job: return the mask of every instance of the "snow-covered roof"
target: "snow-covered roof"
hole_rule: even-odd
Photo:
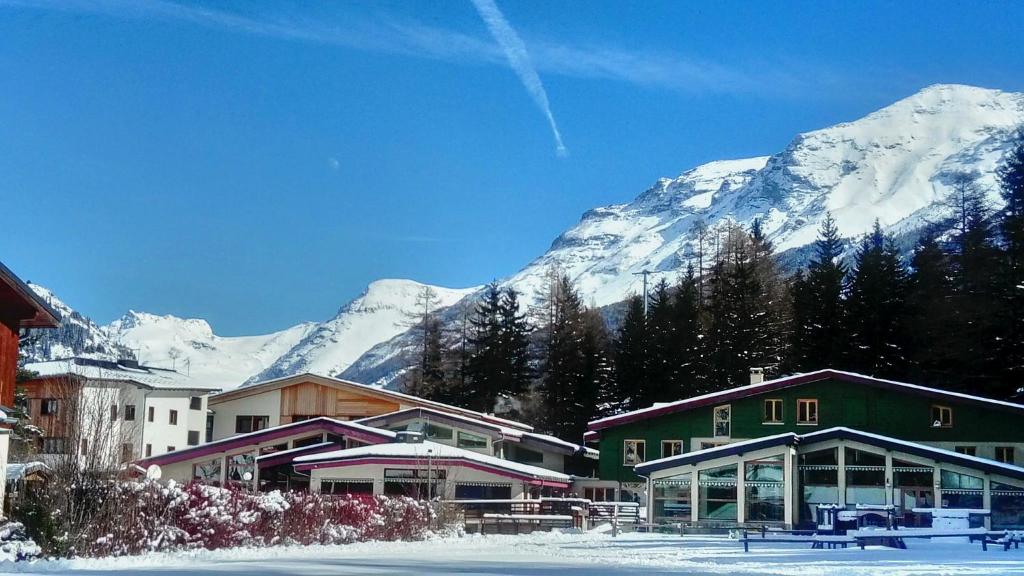
[[[255,383],[218,394],[211,398],[211,404],[216,404],[273,389],[309,381],[339,388],[355,389],[372,396],[383,397],[408,405],[435,408],[445,412],[467,416],[502,426],[529,431],[533,429],[530,425],[467,409],[410,395],[376,386],[310,373],[300,373]]]
[[[933,397],[978,403],[997,408],[1024,412],[1024,405],[972,395],[879,378],[851,372],[829,369],[789,376],[662,404],[592,421],[587,426],[591,432],[666,414],[684,411],[706,406],[725,401],[779,389],[825,380],[836,380],[892,389],[897,389]]]
[[[382,458],[420,460],[425,461],[429,458],[436,460],[459,460],[482,465],[491,468],[510,472],[532,479],[546,480],[563,483],[571,482],[571,476],[535,466],[510,461],[460,448],[434,442],[426,441],[421,443],[391,443],[363,446],[312,455],[298,457],[294,459],[297,469],[309,469],[319,467],[328,467],[332,464],[358,460]]]
[[[530,432],[463,415],[427,407],[414,407],[366,418],[356,421],[371,426],[387,426],[393,423],[417,419],[467,426],[473,429],[491,432],[494,437],[502,440],[533,445],[542,449],[553,449],[571,454],[581,453],[595,459],[599,451],[578,444],[563,440],[552,435]]]
[[[26,364],[25,368],[38,373],[41,377],[74,376],[96,381],[117,382],[129,382],[145,388],[172,390],[192,390],[212,392],[219,390],[218,386],[193,379],[186,375],[173,370],[149,367],[140,365],[136,366],[110,361],[82,358],[71,358]]]
[[[46,471],[50,469],[45,463],[38,461],[19,463],[12,462],[7,464],[6,473],[6,481],[11,482],[22,479],[26,476],[39,471]]]

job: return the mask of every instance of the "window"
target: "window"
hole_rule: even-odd
[[[189,430],[187,437],[187,442],[189,446],[195,446],[199,444],[200,438],[200,432],[198,431]]]
[[[202,410],[202,398],[194,396],[190,398],[190,403],[189,410]]]
[[[452,429],[427,423],[424,428],[426,437],[430,439],[441,439],[448,440],[452,439],[453,435]]]
[[[714,433],[714,437],[729,437],[731,433],[731,407],[727,405],[715,408],[713,415],[714,420],[713,425]]]
[[[700,450],[704,450],[721,446],[728,444],[728,442],[718,442],[702,441],[700,444]]]
[[[373,481],[368,479],[366,480],[356,480],[352,481],[340,480],[327,480],[321,481],[320,494],[332,494],[341,495],[345,494],[354,495],[373,495]]]
[[[746,510],[745,517],[747,521],[760,522],[783,522],[785,517],[784,513],[785,477],[783,456],[773,456],[754,461],[746,461],[745,466],[745,502]]]
[[[797,404],[797,425],[817,425],[819,420],[818,411],[818,399],[798,399]]]
[[[134,421],[136,414],[136,409],[135,405],[125,405],[124,412],[124,421]]]
[[[654,516],[657,521],[674,520],[689,520],[691,516],[691,473],[684,473],[652,481],[653,495]]]
[[[995,459],[999,462],[1010,464],[1014,464],[1015,460],[1014,447],[1010,446],[1000,446],[995,448]]]
[[[219,483],[221,479],[222,462],[220,457],[210,460],[193,464],[193,479],[198,482],[203,483]]]
[[[59,404],[57,399],[43,399],[41,402],[41,408],[40,413],[43,415],[56,415],[58,412],[58,406]]]
[[[172,425],[177,425],[178,423],[178,411],[173,409],[169,411],[169,424]]]
[[[764,408],[763,423],[768,424],[781,424],[784,422],[783,417],[783,399],[766,399],[764,402]]]
[[[112,404],[110,408],[110,417],[111,421],[116,421],[118,418],[118,407],[116,404]]]
[[[611,487],[586,487],[583,492],[584,498],[589,500],[592,502],[615,502],[615,488]]]
[[[623,465],[628,466],[632,466],[641,463],[645,461],[645,440],[633,440],[624,440],[623,449]]]
[[[531,464],[538,464],[543,463],[543,455],[541,452],[528,449],[518,446],[512,447],[513,456],[512,460],[516,462]]]
[[[972,456],[976,456],[976,446],[955,446],[955,452],[965,455]]]
[[[236,433],[248,433],[264,429],[269,426],[269,416],[236,416]]]
[[[483,499],[489,499],[506,500],[512,497],[510,484],[464,483],[457,483],[455,486],[455,500],[466,499],[472,500]]]
[[[148,458],[152,456],[152,444],[146,444],[145,447],[145,457]]]
[[[65,454],[67,450],[67,442],[65,437],[48,437],[43,439],[43,454]]]
[[[148,422],[154,422],[155,418],[155,408],[151,406],[148,409]]]
[[[173,446],[167,446],[166,452],[170,453],[171,452],[175,451],[177,449]]]
[[[931,410],[931,426],[935,428],[949,428],[953,426],[952,409],[949,407],[938,405],[932,405]]]
[[[710,520],[735,523],[738,516],[738,466],[734,464],[716,468],[698,471],[698,481],[699,503],[698,518],[702,520]]]
[[[460,431],[457,433],[457,446],[461,448],[487,448],[487,439],[484,437]]]
[[[134,454],[133,445],[130,443],[124,443],[121,447],[121,462],[131,462],[134,458]]]
[[[683,441],[679,440],[665,440],[661,442],[661,457],[664,458],[679,455],[683,453]]]

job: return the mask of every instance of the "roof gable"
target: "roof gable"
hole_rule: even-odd
[[[593,432],[659,416],[687,411],[777,390],[830,380],[859,384],[886,389],[903,391],[949,401],[973,403],[997,409],[1014,411],[1024,414],[1024,405],[895,381],[877,378],[860,374],[830,369],[790,376],[663,404],[593,421],[588,424],[588,431]]]
[[[49,328],[58,327],[60,323],[60,315],[34,291],[0,261],[0,305],[4,310],[4,316],[15,316],[21,328]]]

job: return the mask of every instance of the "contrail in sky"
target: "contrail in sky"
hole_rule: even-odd
[[[524,43],[508,22],[493,0],[471,0],[487,26],[491,34],[503,50],[511,66],[536,104],[547,117],[556,143],[556,152],[560,157],[568,154],[553,116],[545,89],[532,63]]]

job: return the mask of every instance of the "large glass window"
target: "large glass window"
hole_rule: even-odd
[[[511,499],[511,484],[465,483],[457,483],[455,487],[455,500],[473,500],[477,499],[496,500],[504,500]]]
[[[882,505],[886,504],[885,489],[885,456],[851,448],[845,448],[846,490],[846,503],[850,505],[863,504]]]
[[[322,494],[343,495],[373,495],[373,481],[369,479],[352,480],[322,480],[320,491]]]
[[[934,471],[932,467],[893,459],[893,503],[907,514],[914,508],[929,508],[934,507]]]
[[[428,423],[424,427],[424,431],[427,438],[437,440],[451,440],[453,436],[453,429]],[[460,441],[461,437],[462,433],[460,433]],[[487,443],[485,439],[483,443]]]
[[[990,485],[991,493],[991,522],[993,530],[1005,530],[1010,529],[1019,530],[1024,529],[1024,486],[1017,486],[991,481]]]
[[[228,481],[236,483],[246,483],[251,482],[254,477],[255,469],[255,455],[250,453],[232,455],[228,457]]]
[[[485,437],[465,432],[459,431],[457,435],[457,446],[461,448],[478,449],[487,447],[487,440]]]
[[[442,469],[431,469],[429,482],[426,469],[384,469],[384,494],[394,496],[406,496],[422,500],[430,499],[444,496],[444,480],[446,476],[446,471]]]
[[[522,463],[536,464],[543,463],[543,453],[518,446],[512,447],[513,460]]]
[[[704,520],[727,521],[735,522],[738,518],[737,496],[738,470],[738,465],[729,465],[721,467],[699,471],[698,475],[699,485],[699,519]]]
[[[193,479],[198,482],[211,484],[220,482],[221,478],[221,458],[217,458],[207,461],[193,464]],[[149,444],[146,451],[150,450]]]
[[[839,503],[838,480],[838,448],[834,448],[800,454],[798,460],[798,469],[800,477],[801,494],[800,517],[801,521],[817,521],[817,505],[830,504],[835,504]]]
[[[783,455],[745,462],[745,520],[753,522],[781,522],[785,521],[784,500],[785,489],[784,478],[784,462]]]
[[[941,481],[942,508],[952,508],[979,509],[983,507],[984,482],[982,478],[954,472],[947,470],[942,470],[940,475]]]
[[[248,433],[264,429],[269,426],[269,416],[262,415],[258,416],[248,415],[241,415],[236,417],[235,433]]]
[[[686,473],[652,481],[654,495],[653,493],[654,516],[656,521],[675,520],[689,520],[691,516],[691,484],[692,474]]]

